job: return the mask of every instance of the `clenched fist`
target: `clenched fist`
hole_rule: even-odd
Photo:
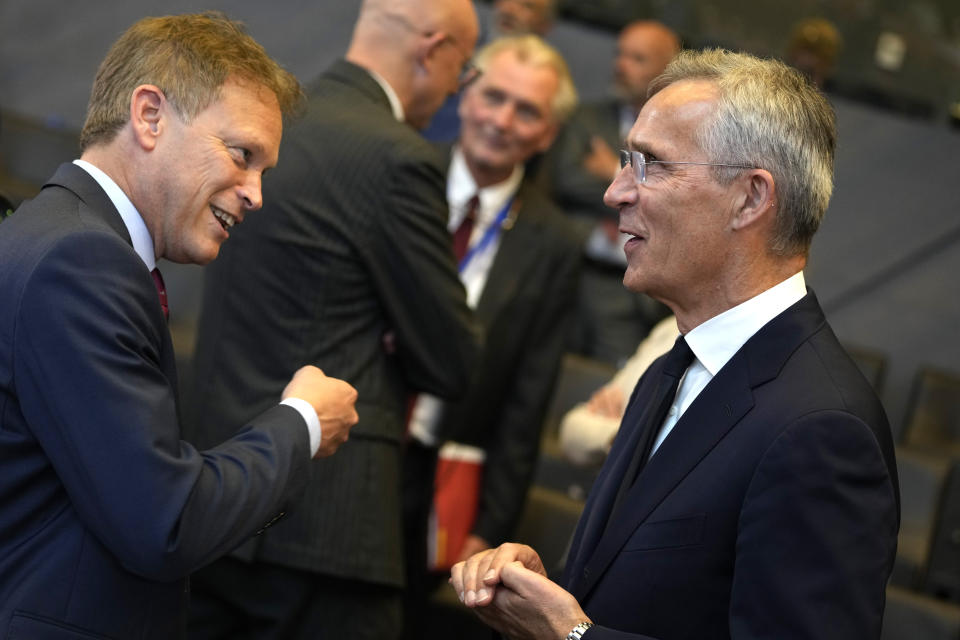
[[[298,370],[283,391],[282,400],[291,397],[300,398],[312,405],[320,421],[322,434],[320,445],[314,457],[325,457],[331,455],[348,439],[350,428],[358,422],[358,415],[355,408],[358,393],[348,382],[327,376],[319,368],[308,365]]]

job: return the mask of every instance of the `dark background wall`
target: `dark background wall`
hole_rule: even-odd
[[[921,363],[960,371],[960,212],[960,131],[950,126],[942,104],[929,119],[915,119],[833,95],[840,131],[835,195],[822,230],[815,240],[806,278],[819,296],[843,342],[882,351],[889,360],[884,399],[896,432],[902,423],[910,380]],[[6,0],[0,3],[0,187],[18,197],[29,197],[60,162],[77,157],[76,140],[95,68],[114,39],[132,22],[143,16],[218,8],[246,22],[252,35],[303,81],[308,81],[345,50],[359,3],[355,1],[276,0],[272,3],[174,0],[162,4],[145,0],[75,3],[46,0]],[[609,84],[614,39],[610,29],[561,18],[549,39],[567,56],[583,98],[603,96]],[[712,19],[723,29],[713,39],[747,39],[739,46],[772,55],[770,38],[782,38],[774,28],[762,39],[742,21],[720,20],[724,3],[649,3],[668,20]],[[198,267],[165,266],[179,344],[188,349],[202,269]],[[876,69],[843,69],[847,80],[872,79]],[[477,9],[486,23],[490,7],[481,3]],[[943,76],[945,91],[951,90],[953,78]]]

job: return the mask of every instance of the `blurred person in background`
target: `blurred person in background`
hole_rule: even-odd
[[[404,504],[408,539],[409,613],[420,611],[432,582],[424,575],[428,567],[445,573],[453,563],[509,539],[519,519],[536,460],[544,416],[572,324],[580,260],[577,241],[568,222],[551,201],[524,177],[527,160],[546,149],[576,104],[576,92],[565,62],[558,52],[535,35],[499,38],[482,49],[475,60],[481,76],[465,90],[460,106],[462,129],[457,143],[446,150],[449,224],[470,306],[474,308],[486,336],[483,354],[474,370],[468,392],[461,402],[445,402],[422,393],[413,408],[405,463]],[[428,621],[413,617],[406,625],[410,638]],[[453,504],[465,517],[453,519],[449,505]],[[433,507],[431,535],[426,534]]]

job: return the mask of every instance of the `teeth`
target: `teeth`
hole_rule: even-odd
[[[211,209],[216,218],[228,227],[232,227],[237,223],[237,219],[233,216],[215,207],[211,206]]]

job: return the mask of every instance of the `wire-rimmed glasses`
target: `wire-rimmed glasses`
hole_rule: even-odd
[[[747,169],[754,168],[748,165],[720,163],[677,161],[672,161],[650,160],[644,152],[621,149],[619,152],[621,170],[629,164],[633,168],[635,179],[638,184],[645,184],[647,176],[647,166],[653,164],[669,164],[692,165],[733,167]]]

